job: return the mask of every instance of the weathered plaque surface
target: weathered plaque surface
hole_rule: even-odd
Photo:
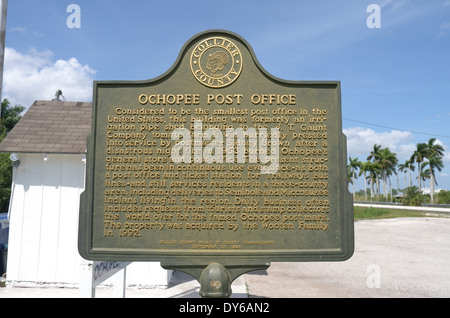
[[[98,81],[94,83],[92,132],[88,144],[86,188],[81,200],[79,232],[79,251],[84,258],[94,260],[162,261],[234,263],[284,261],[340,261],[348,259],[353,254],[353,214],[352,199],[347,189],[346,141],[342,131],[340,81],[288,81],[273,77],[262,68],[248,43],[237,35],[226,31],[214,30],[204,32],[191,38],[182,49],[175,63],[168,72],[155,79],[144,81]]]

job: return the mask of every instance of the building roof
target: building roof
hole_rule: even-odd
[[[91,129],[92,103],[86,102],[68,102],[56,100],[52,101],[35,101],[11,131],[0,144],[0,152],[13,153],[11,152],[24,153],[49,153],[82,154],[86,153],[86,141]]]

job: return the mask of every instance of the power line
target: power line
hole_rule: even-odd
[[[450,136],[444,135],[440,135],[427,133],[414,131],[397,128],[390,127],[382,125],[375,124],[357,120],[352,119],[343,117],[344,120],[355,122],[367,125],[384,128],[387,129],[403,131],[412,133],[417,134],[425,135],[433,137],[449,138],[450,140]]]

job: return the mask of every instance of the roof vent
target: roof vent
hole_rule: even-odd
[[[66,101],[65,97],[64,97],[62,92],[61,90],[57,90],[55,94],[55,99],[52,100],[55,101],[55,100],[57,101],[61,100],[60,99],[61,96],[65,102]]]

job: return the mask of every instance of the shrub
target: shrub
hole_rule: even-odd
[[[423,203],[425,203],[429,201],[428,196],[422,194],[416,186],[414,186],[406,188],[406,195],[405,197],[401,199],[401,201],[403,205],[412,206],[419,206]]]
[[[438,204],[450,204],[450,191],[441,190],[438,194]]]

